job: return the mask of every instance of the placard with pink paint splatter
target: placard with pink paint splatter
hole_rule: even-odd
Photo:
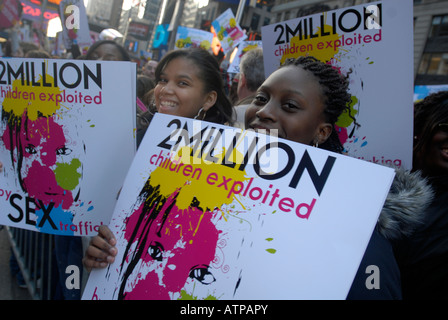
[[[0,224],[54,234],[83,236],[96,234],[100,225],[109,223],[118,193],[135,152],[134,130],[135,126],[135,66],[126,62],[77,61],[57,59],[16,59],[0,59],[0,100],[2,107],[0,130],[0,153],[3,166],[0,182]]]
[[[395,174],[392,169],[267,135],[185,118],[156,114],[141,144],[124,183],[109,227],[116,236],[118,253],[114,263],[105,268],[91,271],[82,299],[158,299],[162,300],[205,299],[344,299],[348,292]]]
[[[329,11],[279,22],[262,27],[262,39],[264,54],[265,73],[268,75],[278,68],[287,59],[310,55],[335,67],[343,74],[348,76],[350,83],[349,90],[352,95],[352,100],[350,105],[351,115],[344,113],[336,124],[336,129],[347,153],[352,156],[370,162],[410,169],[412,164],[413,120],[413,70],[414,66],[413,53],[413,2],[406,0],[393,0],[373,2]]]

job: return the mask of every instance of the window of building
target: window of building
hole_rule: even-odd
[[[260,19],[260,15],[255,13],[252,16],[251,25],[250,23],[250,28],[253,30],[258,30],[258,27]]]
[[[427,75],[448,75],[448,53],[424,53],[419,67],[418,74]]]
[[[434,16],[432,20],[432,24],[429,37],[446,36],[448,36],[448,15],[440,15],[438,16]]]

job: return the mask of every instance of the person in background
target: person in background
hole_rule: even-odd
[[[39,46],[31,42],[20,42],[15,52],[13,52],[13,44],[11,40],[7,40],[4,44],[3,48],[2,49],[5,57],[24,57],[29,51],[34,50],[40,50]]]
[[[29,51],[36,50],[44,50],[37,45],[37,44],[29,42],[20,42],[20,48],[23,54],[23,56],[25,56],[27,55]]]
[[[71,54],[71,58],[74,59],[80,59],[80,58],[82,55],[81,49],[80,49],[78,44],[77,44],[75,40],[74,42],[69,50],[69,51]]]
[[[236,118],[235,127],[244,128],[244,118],[246,110],[252,101],[258,88],[259,88],[265,79],[263,56],[263,52],[262,48],[257,48],[250,50],[243,55],[240,61],[240,71],[238,80],[237,91],[238,100],[235,105]]]
[[[284,65],[270,75],[259,88],[252,103],[246,111],[245,120],[247,129],[268,131],[272,134],[276,132],[278,137],[339,153],[344,150],[334,126],[342,112],[350,112],[348,107],[351,97],[348,91],[348,77],[344,77],[334,67],[309,56],[285,61]],[[407,236],[418,226],[418,222],[431,196],[430,189],[418,173],[414,174],[400,170],[397,173],[377,224],[373,232],[347,297],[350,300],[391,299],[402,299],[400,273],[392,249],[391,240]],[[367,276],[366,271],[369,265],[375,265],[381,270],[379,289],[368,289],[366,285]]]
[[[136,83],[136,142],[138,146],[150,121],[152,115],[148,112],[148,108],[143,101],[144,94],[153,88],[155,84],[149,78],[141,76],[137,76]],[[124,47],[112,40],[102,40],[96,42],[90,47],[85,56],[85,60],[114,61],[130,61],[130,57]]]
[[[138,99],[144,103],[145,99],[145,95],[155,87],[155,82],[148,77],[144,75],[138,75],[137,78],[136,86],[137,90],[136,94]],[[146,109],[147,109],[146,105],[145,107],[141,106],[141,108]]]
[[[101,40],[96,42],[90,47],[85,56],[86,60],[93,60],[114,61],[130,61],[130,57],[126,50],[119,44],[112,40]]]
[[[429,299],[434,300],[448,300],[448,91],[442,91],[428,96],[421,101],[416,103],[414,109],[414,132],[413,171],[420,171],[428,180],[433,188],[435,195],[434,199],[426,211],[420,227],[410,236],[393,244],[402,277],[403,298],[415,300]]]
[[[24,57],[27,58],[36,58],[51,59],[52,57],[49,53],[43,50],[39,50],[39,49],[37,50],[31,50],[26,53]]]
[[[152,100],[152,110],[162,113],[208,121],[220,124],[232,124],[233,108],[225,92],[217,60],[208,52],[200,48],[186,48],[172,51],[165,55],[158,65],[156,71],[156,87],[148,95]],[[116,240],[110,229],[106,226],[101,226],[98,235],[92,238],[83,260],[84,265],[88,271],[94,268],[102,268],[113,262],[117,253]]]
[[[144,75],[148,77],[152,80],[155,81],[155,71],[157,67],[158,63],[157,61],[153,60],[149,60],[144,66],[142,70],[142,75]]]
[[[137,143],[137,147],[140,144],[146,130],[152,118],[152,114],[150,113],[146,104],[145,103],[145,95],[152,90],[155,86],[155,82],[150,78],[144,75],[138,75],[137,78],[136,89],[137,87],[137,108],[136,113],[137,117],[136,122],[136,127],[137,131],[136,135]]]

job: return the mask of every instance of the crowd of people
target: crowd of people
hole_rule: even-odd
[[[137,84],[137,146],[140,144],[154,113],[158,112],[248,129],[276,130],[281,138],[339,153],[344,151],[335,128],[336,121],[343,112],[350,112],[349,78],[335,68],[312,57],[302,57],[291,59],[265,79],[263,67],[263,52],[261,48],[248,51],[242,58],[240,64],[240,74],[234,78],[235,86],[227,94],[218,59],[207,51],[192,48],[171,51],[159,61],[150,60],[138,73]],[[448,299],[448,189],[448,92],[441,92],[429,96],[415,105],[414,130],[414,155],[413,168],[409,171],[397,168],[395,178],[348,295],[346,299]],[[104,268],[114,261],[118,252],[116,238],[107,226],[102,226],[97,236],[91,238],[82,256],[77,255],[77,265],[83,264],[88,272],[94,268]],[[86,54],[78,59],[129,61],[129,54],[115,41],[99,41],[93,45]],[[366,287],[366,268],[370,265],[377,265],[381,271],[379,290]],[[36,50],[24,53],[24,57],[49,58],[44,52]],[[64,252],[70,251],[69,244],[65,243]],[[67,300],[79,297],[65,296]]]

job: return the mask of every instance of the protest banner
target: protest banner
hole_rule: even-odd
[[[227,71],[227,72],[232,73],[238,73],[240,72],[239,68],[241,57],[247,52],[253,49],[258,48],[262,48],[262,42],[260,41],[242,41],[238,46],[238,48],[233,60],[232,61]]]
[[[129,62],[109,62],[48,59],[0,59],[0,99],[2,107],[2,116],[0,126],[0,158],[3,164],[0,182],[0,224],[53,234],[85,236],[95,235],[101,224],[108,224],[120,189],[136,149],[134,136],[136,112],[135,65]]]
[[[67,50],[71,50],[73,43],[79,46],[81,53],[85,54],[92,43],[85,6],[83,0],[62,0],[59,4],[59,14],[61,21],[64,44]]]
[[[235,17],[231,9],[229,8],[225,11],[212,22],[212,26],[217,37],[221,44],[221,47],[225,55],[226,54],[238,45],[240,42],[246,40],[247,36],[239,24],[237,24]]]
[[[413,109],[413,3],[407,0],[390,0],[370,3],[321,13],[285,21],[262,27],[262,40],[264,52],[265,71],[268,75],[278,68],[286,59],[309,55],[331,64],[349,78],[352,97],[351,114],[360,126],[356,125],[352,118],[346,113],[341,116],[337,124],[340,139],[349,155],[375,163],[400,166],[410,170],[412,163]]]
[[[106,268],[92,270],[83,295],[84,299],[345,299],[368,243],[394,176],[394,169],[252,131],[247,131],[206,122],[156,113],[140,146],[126,178],[109,227],[116,237],[118,254],[114,262]]]
[[[211,47],[213,38],[213,34],[210,32],[198,29],[191,28],[180,26],[177,29],[175,45],[175,49],[179,49],[191,47],[197,48],[198,47],[211,51]]]

